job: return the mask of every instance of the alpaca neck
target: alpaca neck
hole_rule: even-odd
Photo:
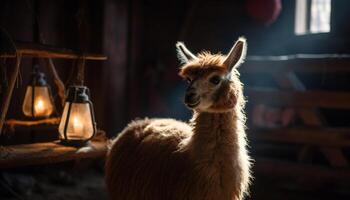
[[[196,173],[205,180],[208,180],[215,190],[209,192],[217,196],[217,199],[240,199],[249,181],[249,159],[245,148],[246,144],[244,128],[244,115],[237,109],[224,113],[195,113],[192,119],[193,135],[182,143],[182,150],[188,153],[190,158],[194,165],[193,169],[197,170]]]
[[[191,121],[193,128],[193,134],[188,144],[189,149],[195,158],[200,160],[200,162],[205,161],[212,163],[220,162],[224,160],[228,161],[228,159],[234,159],[234,155],[239,151],[240,147],[239,145],[244,144],[241,140],[245,137],[239,136],[239,134],[244,134],[243,125],[236,114],[235,110],[231,110],[233,111],[222,113],[195,113]]]

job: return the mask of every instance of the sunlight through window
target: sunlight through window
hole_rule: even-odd
[[[331,5],[331,0],[296,0],[295,23],[295,35],[302,35],[312,33],[325,33],[330,32],[330,27]]]

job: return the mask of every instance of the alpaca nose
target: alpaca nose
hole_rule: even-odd
[[[192,107],[193,106],[197,105],[199,102],[199,98],[197,94],[193,92],[187,92],[185,96],[185,104],[187,104],[187,105]]]
[[[191,101],[192,103],[195,98],[196,94],[194,93],[187,93],[185,96],[185,102],[191,103]]]

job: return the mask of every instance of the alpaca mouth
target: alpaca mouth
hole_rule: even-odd
[[[190,103],[186,102],[186,106],[188,106],[190,108],[194,108],[200,104],[200,103],[199,99],[197,102],[193,103],[192,102]]]

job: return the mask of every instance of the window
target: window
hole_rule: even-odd
[[[295,34],[300,35],[320,33],[325,33],[330,32],[330,27],[331,5],[331,0],[296,0],[295,21]]]

